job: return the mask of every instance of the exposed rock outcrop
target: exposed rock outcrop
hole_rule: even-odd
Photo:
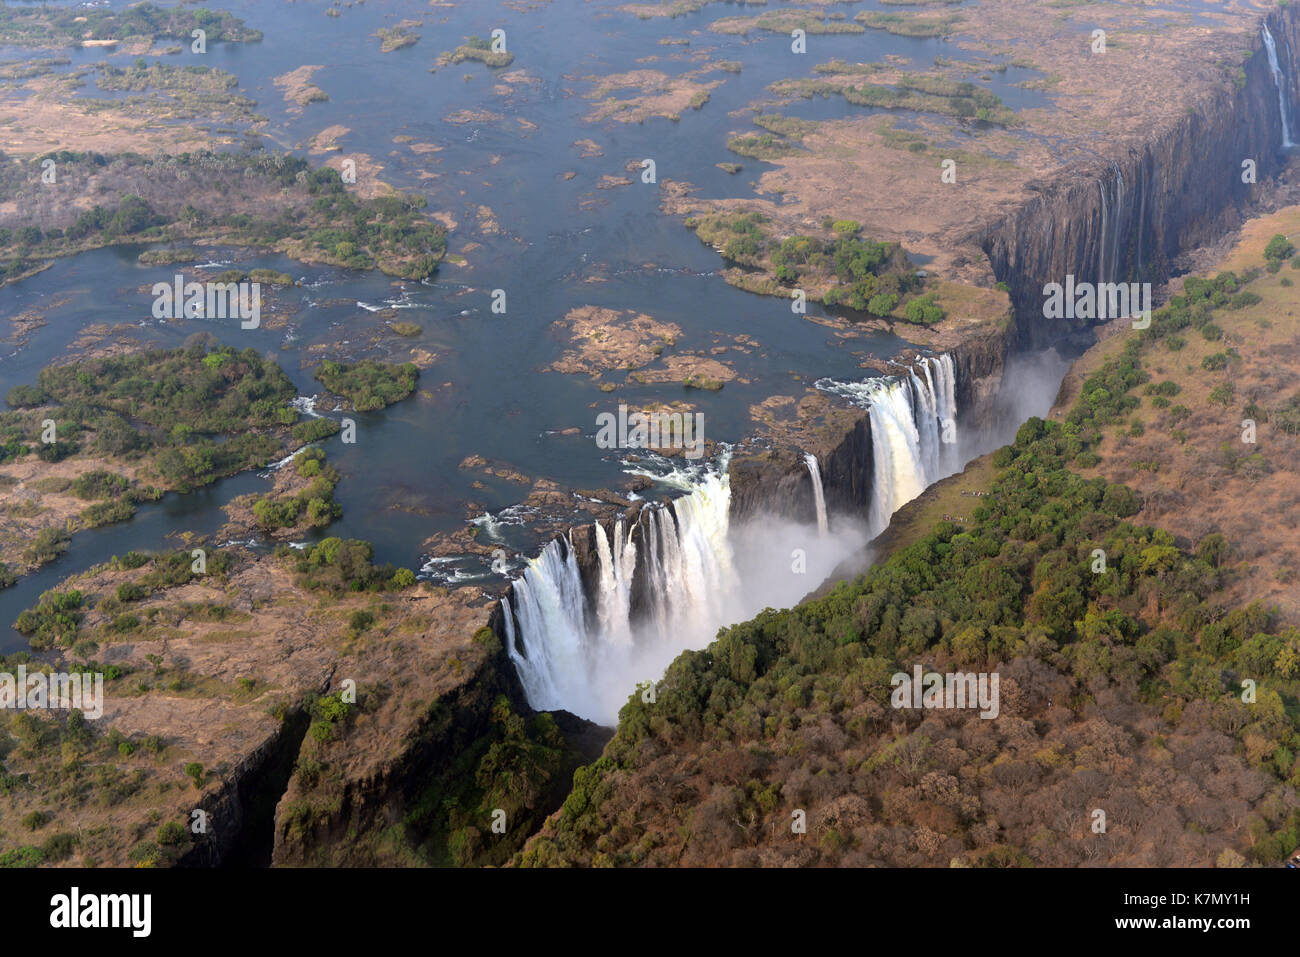
[[[1090,324],[1088,319],[1043,319],[1043,286],[1072,274],[1078,282],[1165,282],[1179,255],[1239,225],[1259,197],[1260,184],[1277,173],[1283,164],[1283,131],[1277,90],[1261,35],[1256,32],[1252,54],[1243,64],[1244,81],[1229,86],[1207,85],[1193,107],[1171,126],[1152,129],[1141,144],[1122,147],[1036,187],[1037,195],[973,236],[986,253],[997,278],[1008,285],[1017,314],[1016,339],[1020,346],[1047,345]],[[1295,51],[1300,50],[1300,18],[1292,7],[1282,7],[1264,19],[1275,39],[1289,106],[1295,101],[1298,75]],[[1256,182],[1243,182],[1243,162],[1254,161]]]

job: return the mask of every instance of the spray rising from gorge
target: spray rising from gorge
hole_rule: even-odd
[[[924,359],[900,376],[856,382],[820,380],[818,387],[864,408],[870,423],[874,468],[868,520],[845,514],[830,522],[817,458],[806,453],[816,525],[766,515],[761,522],[731,523],[731,492],[726,457],[714,467],[684,468],[656,477],[661,486],[684,493],[668,502],[647,505],[628,517],[575,530],[550,542],[528,566],[502,603],[506,645],[531,705],[541,710],[564,709],[606,724],[615,724],[618,710],[637,687],[656,680],[679,652],[705,647],[723,626],[749,618],[766,607],[782,607],[796,603],[885,528],[894,512],[936,481],[958,470],[965,461],[957,433],[956,374],[950,355]]]

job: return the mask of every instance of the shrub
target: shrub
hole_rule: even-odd
[[[945,311],[934,302],[932,295],[928,295],[916,298],[907,303],[904,313],[906,319],[910,322],[927,325],[936,323],[945,318]]]
[[[103,470],[94,470],[82,474],[73,481],[71,488],[74,495],[85,500],[98,500],[118,497],[128,489],[129,481],[123,476]]]
[[[0,856],[0,868],[31,868],[40,866],[44,861],[44,855],[40,848],[32,846],[22,846],[5,851]]]
[[[24,815],[22,819],[22,825],[30,831],[34,831],[43,827],[53,819],[52,815],[43,811],[37,810]]]
[[[146,841],[138,844],[128,852],[128,859],[134,866],[150,868],[155,867],[165,862],[166,854],[156,842]]]
[[[892,313],[898,302],[898,298],[897,294],[877,294],[870,299],[867,306],[867,311],[874,315],[885,317]]]
[[[129,520],[136,512],[136,506],[128,501],[116,500],[97,503],[86,508],[80,515],[81,521],[89,528],[93,528],[108,524]]]
[[[34,608],[22,611],[13,625],[16,630],[29,637],[32,649],[43,650],[58,645],[71,644],[84,614],[81,610],[83,597],[78,590],[70,590],[65,592],[50,591],[42,595],[39,604]]]
[[[39,849],[45,860],[55,862],[64,860],[72,854],[77,842],[77,836],[71,833],[58,833],[48,837]]]
[[[1263,251],[1267,260],[1278,262],[1291,258],[1295,251],[1294,245],[1283,234],[1276,234],[1270,240]]]
[[[9,405],[16,408],[35,407],[42,405],[47,401],[47,397],[38,386],[19,385],[10,389],[7,395],[6,400]]]
[[[184,825],[176,821],[167,821],[157,829],[156,838],[158,844],[164,846],[177,846],[187,842],[188,832]]]

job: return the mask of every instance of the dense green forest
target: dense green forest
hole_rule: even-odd
[[[375,411],[406,398],[414,391],[420,370],[413,364],[389,364],[367,359],[351,364],[326,360],[316,370],[313,376],[332,392],[347,399],[356,411]]]
[[[544,712],[527,717],[516,714],[503,694],[495,701],[487,731],[456,751],[449,770],[430,779],[406,815],[407,836],[417,844],[423,857],[434,866],[495,866],[504,864],[543,821],[546,808],[552,808],[563,798],[570,776],[581,760],[566,741],[552,715]],[[450,721],[450,711],[444,706],[436,708],[430,722],[436,725]],[[495,635],[485,628],[475,639],[495,649],[500,648]],[[504,834],[494,834],[489,830],[495,814],[503,813]]]
[[[634,695],[621,711],[618,732],[598,762],[579,770],[563,810],[515,860],[523,865],[749,864],[1075,865],[1098,859],[1112,864],[1275,863],[1300,843],[1300,761],[1300,631],[1279,625],[1275,608],[1227,606],[1218,595],[1238,572],[1231,543],[1215,532],[1184,548],[1166,531],[1128,521],[1142,506],[1138,490],[1073,471],[1094,465],[1152,377],[1143,367],[1142,351],[1192,325],[1206,331],[1216,308],[1232,308],[1243,280],[1227,272],[1212,280],[1195,280],[1083,385],[1081,397],[1062,422],[1030,419],[994,458],[997,478],[967,526],[944,521],[928,536],[817,600],[725,629],[710,647],[675,659],[650,702]],[[891,675],[920,663],[928,670],[998,671],[1002,678],[1002,716],[987,722],[968,712],[931,714],[890,709]],[[808,834],[792,835],[791,814],[806,808]],[[1109,813],[1109,832],[1090,828],[1096,808]]]

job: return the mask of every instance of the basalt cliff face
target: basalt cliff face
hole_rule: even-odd
[[[1007,322],[977,327],[927,351],[952,358],[958,433],[978,444],[1012,423],[1000,420],[1000,399],[1022,387],[1007,377],[1008,364],[1020,353],[1061,346],[1079,347],[1092,339],[1093,318],[1043,319],[1044,285],[1074,276],[1076,282],[1166,282],[1177,269],[1180,257],[1216,239],[1242,221],[1259,201],[1268,181],[1283,168],[1285,135],[1277,82],[1263,39],[1258,32],[1237,84],[1208,83],[1192,108],[1171,122],[1152,128],[1142,141],[1102,145],[1095,162],[1074,165],[1032,188],[1030,194],[999,218],[978,228],[970,239],[987,253],[994,275],[1009,291],[1012,314]],[[745,446],[729,461],[729,518],[732,525],[777,516],[811,524],[817,517],[805,452],[816,455],[828,511],[863,515],[876,492],[876,444],[870,411],[833,401],[814,430],[800,430],[798,441],[773,441],[757,452]],[[573,562],[588,616],[595,616],[602,583],[602,543],[628,542],[640,557],[658,553],[646,505],[640,503],[617,518],[574,528],[553,543],[564,562]],[[1289,129],[1296,135],[1292,106],[1300,77],[1300,14],[1285,7],[1263,19],[1274,39]],[[644,618],[655,605],[650,562],[638,561],[628,586],[629,618]],[[505,614],[493,615],[493,628],[502,642],[510,641]],[[917,367],[920,354],[903,355],[898,371]],[[1243,177],[1245,160],[1254,162],[1254,183]],[[505,593],[509,608],[518,606],[513,587]]]
[[[874,493],[874,464],[872,422],[867,410],[837,408],[829,411],[809,442],[801,447],[781,443],[761,452],[736,455],[729,463],[732,522],[745,522],[773,515],[811,524],[816,518],[809,472],[802,456],[807,452],[817,456],[828,511],[862,515],[869,507]],[[1006,325],[981,330],[947,351],[953,362],[957,433],[976,440],[997,426],[997,400],[1012,342]],[[913,355],[910,366],[915,369],[917,357]]]
[[[1164,282],[1172,276],[1177,258],[1237,227],[1258,201],[1264,184],[1283,167],[1285,138],[1278,86],[1260,29],[1240,80],[1228,89],[1209,83],[1195,106],[1169,127],[1154,129],[1143,143],[1110,150],[1090,165],[1072,167],[1050,181],[1033,185],[1033,196],[969,238],[986,252],[996,277],[1010,292],[1013,317],[996,335],[979,334],[949,349],[957,370],[958,425],[963,435],[981,437],[997,429],[996,412],[1006,361],[1016,353],[1066,345],[1079,349],[1092,340],[1093,317],[1044,318],[1044,285],[1073,277],[1077,283]],[[871,502],[873,468],[871,422],[866,411],[847,419],[829,417],[816,442],[803,449],[787,447],[735,457],[730,464],[733,521],[774,514],[805,522],[814,521],[814,505],[802,452],[813,452],[819,459],[827,507],[858,514]],[[1262,19],[1274,40],[1290,133],[1297,136],[1293,105],[1300,83],[1300,13],[1286,6]],[[1243,164],[1248,159],[1255,164],[1252,178]]]
[[[275,809],[272,863],[278,866],[409,866],[500,863],[557,807],[569,789],[573,768],[596,758],[609,737],[601,728],[565,712],[547,713],[550,724],[539,729],[515,671],[495,634],[502,633],[500,604],[481,612],[483,627],[470,639],[459,621],[446,632],[451,644],[430,655],[427,646],[440,644],[437,624],[404,654],[374,661],[362,687],[393,689],[364,708],[346,735],[335,739],[303,735],[294,773]],[[492,759],[499,747],[502,755],[517,747],[528,751],[529,763],[510,768],[515,784],[496,790],[490,806],[505,807],[504,831],[495,833],[489,815],[474,813],[483,778],[479,762]]]
[[[1044,285],[1074,277],[1077,283],[1148,282],[1157,285],[1168,279],[1178,255],[1214,239],[1239,223],[1259,197],[1260,186],[1283,166],[1284,131],[1277,86],[1261,30],[1255,34],[1253,53],[1243,64],[1242,80],[1225,89],[1219,84],[1208,85],[1193,107],[1171,126],[1151,130],[1142,143],[1101,150],[1096,162],[1034,186],[1036,195],[972,237],[988,256],[995,275],[1009,287],[1017,318],[1013,346],[1041,348],[1090,325],[1089,318],[1043,319]],[[1293,104],[1300,75],[1300,12],[1285,6],[1262,20],[1274,38],[1290,129],[1295,129]],[[1246,161],[1254,163],[1254,176],[1247,175]]]

